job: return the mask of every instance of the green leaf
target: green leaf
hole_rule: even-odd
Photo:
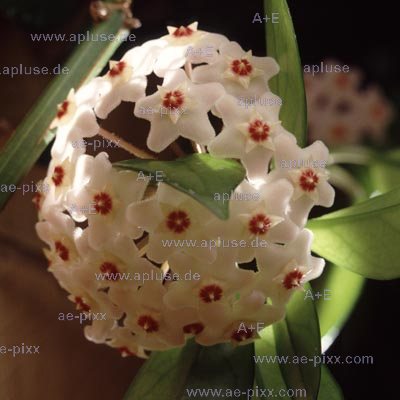
[[[397,149],[384,154],[382,154],[378,159],[377,156],[370,166],[370,173],[374,189],[379,191],[383,193],[393,189],[400,186],[400,149]]]
[[[286,393],[287,387],[278,362],[266,362],[266,357],[270,360],[276,360],[277,355],[276,344],[272,325],[260,331],[260,339],[256,340],[255,345],[255,365],[256,385],[261,388],[267,388],[272,390],[276,393],[283,389]],[[279,398],[290,400],[289,396],[286,395]]]
[[[254,348],[252,344],[237,347],[233,347],[229,344],[222,344],[217,346],[207,347],[202,347],[192,368],[190,374],[182,400],[194,398],[193,391],[190,397],[190,390],[203,389],[214,389],[221,390],[221,393],[225,394],[227,389],[234,391],[239,389],[240,395],[234,395],[235,398],[246,400],[249,398],[247,395],[249,389],[252,389],[254,378],[254,361],[253,363]],[[208,395],[201,396],[202,399],[214,399],[217,397],[209,391]]]
[[[323,347],[325,349],[332,343],[339,333],[355,306],[362,292],[365,281],[363,277],[350,271],[335,265],[328,265],[325,269],[322,277],[323,279],[320,285],[318,285],[318,291],[326,296],[319,297],[315,302],[315,304],[319,318]]]
[[[281,356],[287,356],[289,362],[280,362],[279,364],[287,387],[296,391],[296,389],[306,389],[306,399],[317,399],[320,382],[320,365],[314,366],[314,363],[309,361],[321,355],[321,344],[320,333],[317,315],[312,297],[305,295],[312,289],[308,283],[305,287],[306,292],[298,291],[293,295],[287,306],[286,316],[284,320],[274,325],[273,328],[276,342],[277,354]],[[298,363],[294,362],[293,356],[301,357],[306,357],[308,362],[304,363],[300,362]]]
[[[320,388],[318,396],[318,400],[345,400],[341,389],[331,374],[328,368],[323,365],[321,371],[321,381]]]
[[[273,77],[270,82],[271,90],[282,98],[283,102],[280,114],[280,118],[284,127],[295,135],[300,146],[305,146],[307,139],[307,112],[302,67],[295,33],[289,9],[286,0],[264,0],[264,8],[266,13],[270,18],[272,13],[279,13],[279,23],[273,23],[270,19],[266,24],[267,46],[267,52],[268,56],[274,57],[280,66],[280,71],[277,76]]]
[[[189,156],[172,161],[161,161],[133,159],[119,162],[113,165],[118,168],[133,170],[147,174],[155,181],[162,181],[180,191],[187,194],[202,204],[217,216],[222,219],[228,219],[229,215],[229,199],[222,195],[230,197],[231,193],[236,187],[245,177],[245,170],[240,164],[232,160],[214,158],[208,154],[194,154]]]
[[[65,65],[70,72],[66,75],[58,75],[50,84],[43,94],[20,124],[0,154],[0,183],[6,185],[17,184],[33,165],[54,137],[54,133],[48,129],[57,112],[57,105],[64,100],[72,87],[77,88],[93,77],[99,74],[118,46],[122,43],[122,39],[128,34],[127,30],[121,29],[123,18],[121,12],[114,12],[109,19],[95,27],[90,33],[96,37],[100,35],[113,33],[119,36],[120,40],[110,41],[86,41],[78,46]],[[10,194],[0,192],[0,209],[3,208]]]
[[[196,389],[221,389],[225,394],[225,389],[240,389],[241,395],[238,399],[247,399],[243,392],[247,393],[247,389],[252,387],[254,377],[253,350],[253,345],[240,346],[235,348],[229,344],[225,344],[208,347],[202,347],[191,340],[182,348],[159,352],[153,352],[150,358],[139,371],[123,399],[124,400],[152,400],[156,399],[181,400],[195,397]],[[203,395],[201,399],[213,399],[211,392],[207,395]],[[191,389],[193,394],[190,398]]]
[[[146,400],[163,399],[176,400],[181,399],[189,372],[200,350],[200,346],[193,341],[189,341],[185,347],[161,352],[153,352],[148,361],[142,366],[124,397],[123,400]]]
[[[308,228],[314,232],[315,236],[312,249],[321,256],[339,266],[369,278],[376,279],[392,279],[400,277],[400,188],[394,190],[347,208],[308,221]]]

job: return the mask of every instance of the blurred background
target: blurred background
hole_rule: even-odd
[[[56,320],[60,312],[73,312],[73,306],[52,276],[47,272],[45,259],[41,254],[42,245],[35,235],[36,214],[30,196],[16,193],[0,216],[0,346],[17,344],[40,345],[40,355],[20,357],[0,356],[0,397],[7,400],[120,399],[142,361],[133,358],[122,358],[115,350],[86,341],[78,321],[64,322]],[[303,65],[319,64],[326,59],[350,66],[350,71],[356,71],[358,82],[349,92],[346,106],[338,107],[340,115],[352,112],[347,103],[357,106],[367,101],[369,87],[376,89],[387,117],[376,129],[382,133],[374,137],[365,131],[357,137],[357,143],[364,143],[382,152],[400,147],[398,115],[400,96],[398,44],[396,38],[397,13],[393,10],[348,1],[322,2],[289,0]],[[398,281],[384,282],[369,280],[352,316],[339,337],[328,351],[327,355],[374,355],[374,365],[328,365],[343,389],[346,399],[390,398],[395,394],[398,354],[396,323],[399,288]],[[18,65],[53,67],[64,62],[72,50],[75,43],[61,42],[33,42],[30,33],[84,33],[90,25],[89,1],[75,0],[0,0],[0,67]],[[185,25],[197,20],[201,29],[221,33],[260,56],[265,54],[265,23],[252,23],[256,12],[264,16],[262,0],[237,3],[225,0],[201,0],[186,2],[175,0],[135,0],[134,13],[142,22],[142,27],[134,31],[137,45],[165,34],[165,25]],[[0,148],[50,81],[50,76],[0,76]],[[310,128],[314,128],[313,117],[324,128],[327,114],[319,113],[324,102],[319,98],[309,109]],[[27,183],[34,182],[45,175],[49,154],[48,150],[26,179]],[[125,131],[127,126],[125,120],[112,116],[115,131]],[[370,116],[361,113],[349,121],[349,126],[361,125]],[[133,44],[127,43],[121,46],[114,59],[118,59]],[[326,84],[323,89],[326,96],[334,97],[332,87]],[[339,196],[339,205],[344,206],[347,200],[344,194]],[[347,293],[333,293],[332,296],[345,296]],[[319,133],[313,129],[313,139]]]

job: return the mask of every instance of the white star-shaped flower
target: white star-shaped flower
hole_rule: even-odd
[[[129,171],[118,171],[113,169],[106,152],[101,152],[95,157],[83,155],[77,160],[76,171],[72,188],[67,195],[67,205],[75,205],[70,214],[78,222],[88,220],[89,228],[89,244],[96,249],[100,249],[120,231],[131,238],[138,238],[142,234],[142,230],[126,221],[125,212],[129,204],[141,200],[147,185],[146,181],[138,179],[136,173]]]
[[[100,289],[119,287],[137,288],[142,285],[147,275],[157,276],[158,270],[151,262],[141,256],[138,249],[133,241],[129,237],[119,233],[103,246],[101,252],[92,248],[89,241],[90,229],[85,229],[79,240],[78,247],[84,266],[75,274],[80,277],[82,281],[91,282],[94,280],[98,291]]]
[[[224,94],[224,89],[220,84],[214,83],[199,85],[193,84],[187,77],[183,70],[170,71],[166,76],[164,81],[163,86],[159,87],[157,92],[138,101],[135,106],[134,114],[138,117],[146,119],[152,123],[147,141],[147,145],[152,151],[159,152],[163,150],[180,136],[182,136],[203,145],[207,144],[215,135],[215,131],[210,122],[207,114],[216,101]]]
[[[132,334],[130,330],[126,327],[114,326],[112,330],[109,333],[109,337],[106,343],[109,346],[118,350],[122,357],[136,356],[144,359],[148,358],[144,348],[132,342]]]
[[[167,27],[169,34],[164,36],[159,39],[147,42],[142,46],[145,48],[150,48],[156,56],[156,62],[154,68],[155,74],[160,77],[164,77],[167,71],[181,68],[186,62],[193,63],[213,63],[218,55],[218,50],[223,44],[228,42],[228,39],[223,35],[202,31],[197,29],[198,23],[195,22],[185,27],[183,26],[177,27],[169,26]]]
[[[326,146],[320,141],[315,142],[306,148],[302,149],[295,143],[286,136],[282,135],[275,140],[276,149],[274,156],[275,164],[276,168],[267,176],[267,181],[271,182],[277,179],[285,178],[291,181],[294,186],[294,194],[290,204],[290,211],[289,215],[292,220],[301,227],[304,227],[311,209],[314,205],[318,205],[326,207],[331,207],[333,203],[335,193],[333,188],[328,182],[329,175],[326,168],[329,158],[329,152]]]
[[[257,266],[259,271],[259,275],[256,287],[272,299],[272,304],[279,306],[287,303],[294,290],[301,289],[304,283],[320,276],[323,270],[325,263],[322,258],[313,257],[311,254],[311,247],[313,239],[313,233],[305,228],[297,237],[294,241],[285,245],[271,245],[263,249],[257,254]]]
[[[176,252],[184,252],[206,261],[210,261],[215,258],[216,253],[216,249],[200,245],[202,240],[208,240],[207,225],[216,219],[205,207],[185,194],[165,184],[161,183],[158,188],[157,193],[151,198],[135,204],[130,205],[127,210],[127,218],[131,223],[140,227],[149,233],[149,240],[147,254],[148,258],[156,262],[161,263],[168,259],[170,255]],[[191,241],[194,241],[196,245],[184,244]]]
[[[236,158],[240,159],[247,171],[248,178],[251,180],[264,178],[268,172],[268,167],[272,156],[275,149],[274,138],[283,133],[295,141],[295,138],[282,127],[279,120],[279,107],[278,97],[267,91],[261,98],[262,102],[249,107],[243,107],[236,98],[230,95],[226,95],[219,99],[215,105],[215,109],[222,119],[224,123],[224,127],[220,134],[209,143],[208,149],[211,154],[218,157],[232,158]],[[267,106],[259,104],[273,104]]]
[[[141,47],[138,47],[133,49],[119,61],[110,61],[110,69],[104,76],[97,78],[93,81],[98,87],[99,94],[94,109],[97,116],[103,119],[107,118],[108,114],[118,106],[122,101],[135,102],[139,99],[145,96],[145,89],[147,85],[147,80],[145,75],[151,73],[151,62],[146,62],[147,51]]]
[[[43,182],[42,187],[46,189],[46,191],[41,190],[44,195],[40,207],[41,215],[46,216],[47,212],[55,209],[63,210],[65,206],[65,196],[67,192],[72,184],[74,178],[76,162],[78,158],[82,153],[78,148],[65,152],[64,156],[60,158],[53,158],[50,163],[46,177]]]
[[[68,271],[71,267],[79,262],[79,252],[76,245],[76,237],[80,235],[81,230],[79,228],[75,228],[74,222],[71,217],[57,210],[47,212],[46,219],[38,222],[35,227],[39,238],[49,245],[49,249],[44,249],[44,253],[49,263],[49,270],[53,272],[59,270],[59,269]],[[62,277],[58,277],[59,280],[62,286],[64,286]]]
[[[261,310],[265,313],[268,307],[264,309],[265,299],[261,292],[255,293],[252,289],[257,275],[252,271],[241,269],[236,265],[234,253],[227,249],[220,249],[217,258],[213,263],[209,264],[200,261],[181,253],[172,255],[169,262],[172,271],[177,272],[183,277],[189,269],[196,270],[199,276],[198,280],[181,280],[171,283],[164,297],[165,304],[170,308],[176,310],[182,310],[186,307],[198,310],[198,319],[193,323],[191,333],[195,336],[198,343],[205,345],[211,345],[223,342],[225,333],[234,321],[240,319],[251,318],[257,314],[261,317]]]
[[[236,97],[244,97],[248,98],[253,96],[260,97],[268,90],[268,80],[279,72],[279,67],[275,60],[269,57],[259,57],[253,56],[251,51],[245,52],[237,42],[230,42],[220,47],[220,54],[216,61],[210,65],[200,66],[194,69],[193,74],[193,81],[197,83],[220,82],[228,93]]]
[[[72,88],[69,93],[67,99],[58,105],[58,111],[56,117],[51,124],[50,129],[57,128],[55,141],[51,151],[52,158],[64,158],[65,154],[74,152],[73,142],[81,139],[84,137],[91,137],[96,135],[99,131],[99,126],[97,123],[96,116],[93,110],[93,102],[91,99],[95,98],[94,88],[90,89],[85,85],[76,92]],[[87,94],[91,93],[92,97]]]
[[[185,337],[183,331],[174,326],[174,322],[180,312],[169,312],[164,305],[163,298],[167,290],[160,281],[147,281],[139,290],[128,290],[125,288],[113,288],[109,295],[113,302],[126,313],[126,317],[123,323],[134,335],[132,338],[132,343],[139,344],[148,349],[153,350],[165,350],[171,347],[181,347],[185,342]]]
[[[293,193],[293,187],[286,179],[262,185],[258,191],[247,181],[242,182],[236,189],[230,202],[230,216],[228,221],[217,221],[211,225],[210,230],[213,234],[219,233],[223,240],[223,244],[228,245],[230,240],[244,245],[236,245],[238,262],[248,262],[252,260],[257,253],[258,249],[266,246],[270,243],[286,243],[294,239],[298,232],[298,228],[288,217],[288,213],[289,209],[288,205]]]

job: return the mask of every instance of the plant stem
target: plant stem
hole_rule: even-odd
[[[122,139],[118,136],[108,131],[103,128],[100,128],[99,135],[109,140],[114,142],[118,142],[118,146],[122,148],[128,152],[136,157],[143,159],[156,159],[156,157],[149,153],[144,150],[140,149],[133,145]]]
[[[352,147],[348,147],[341,149],[337,150],[336,152],[332,152],[330,156],[330,164],[347,164],[366,165],[370,162],[372,157],[372,153],[367,149],[363,147],[359,146]]]
[[[176,156],[181,157],[186,155],[186,154],[181,148],[177,142],[173,142],[170,146],[171,150],[173,151]]]

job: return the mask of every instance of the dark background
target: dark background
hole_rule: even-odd
[[[362,2],[336,1],[289,0],[303,64],[319,64],[322,60],[333,57],[346,64],[359,67],[365,74],[365,82],[378,83],[392,102],[398,105],[400,98],[398,43],[398,13],[387,5],[380,7],[378,2],[373,5]],[[387,282],[369,281],[350,320],[335,343],[328,351],[328,355],[374,355],[374,365],[328,365],[343,389],[346,399],[387,399],[395,397],[399,361],[397,322],[399,316],[398,281]],[[175,0],[136,0],[133,13],[142,20],[143,27],[135,31],[138,44],[166,33],[165,26],[187,24],[197,20],[201,29],[222,33],[241,44],[244,49],[252,49],[256,55],[265,55],[265,24],[252,23],[255,13],[264,14],[262,1],[237,2],[224,0],[193,1]],[[0,5],[0,42],[1,65],[8,65],[10,54],[15,63],[22,58],[21,51],[34,53],[42,59],[55,64],[62,63],[71,50],[71,43],[32,43],[27,36],[32,32],[76,32],[82,32],[88,26],[87,1],[31,1],[1,0]],[[13,78],[12,87],[8,86],[5,77],[0,76],[0,84],[4,95],[0,102],[2,111],[0,117],[5,117],[11,126],[15,127],[45,86],[48,78],[44,78],[34,85],[22,77]],[[117,53],[121,55],[126,51],[127,46],[122,46]],[[400,133],[397,129],[393,137],[397,141]]]

